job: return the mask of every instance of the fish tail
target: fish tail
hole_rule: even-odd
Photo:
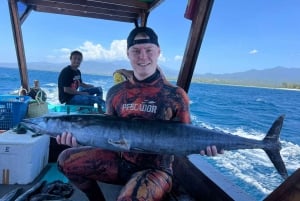
[[[281,115],[275,120],[264,139],[263,138],[263,143],[266,145],[264,149],[264,150],[281,176],[285,179],[288,177],[288,174],[284,163],[280,154],[281,144],[279,140],[280,133],[282,128],[284,117],[284,115]]]

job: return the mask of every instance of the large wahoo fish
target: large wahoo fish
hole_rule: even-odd
[[[220,150],[255,149],[263,149],[269,157],[272,162],[279,173],[284,178],[288,177],[286,168],[280,154],[281,145],[279,137],[283,122],[285,116],[280,116],[274,123],[263,140],[249,139],[223,132],[193,125],[169,121],[163,121],[119,118],[110,116],[100,115],[84,115],[77,114],[73,115],[47,116],[37,118],[25,119],[20,124],[34,132],[40,134],[47,134],[53,137],[62,134],[63,131],[69,131],[76,137],[79,144],[92,146],[115,151],[129,151],[151,153],[161,153],[179,155],[186,155],[198,153],[200,150],[204,150],[207,146],[214,145]]]

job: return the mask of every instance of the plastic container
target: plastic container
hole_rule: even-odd
[[[28,104],[31,99],[32,98],[28,96],[24,96],[4,95],[0,95],[0,130],[8,130],[12,128],[18,124],[26,115],[28,107]]]
[[[81,105],[53,105],[49,104],[48,107],[50,113],[52,112],[56,113],[69,114],[89,114],[98,113],[98,109],[93,106]]]
[[[50,138],[48,135],[34,136],[34,133],[29,131],[25,134],[17,134],[11,130],[8,130],[0,135],[0,184],[28,184],[32,182],[41,172],[48,163]]]

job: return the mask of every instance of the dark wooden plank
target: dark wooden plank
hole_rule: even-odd
[[[184,157],[176,157],[173,165],[174,175],[174,184],[176,189],[176,186],[181,186],[196,200],[203,200],[225,201],[240,200],[247,201],[254,200],[241,189],[233,184],[222,175],[212,166],[203,160],[200,165],[201,166],[201,170],[193,164],[191,162],[188,158]]]
[[[300,199],[300,168],[297,170],[290,176],[277,188],[268,196],[263,200],[265,201],[279,201],[277,200],[284,201],[299,201]]]
[[[81,0],[59,0],[61,1],[53,0],[22,0],[25,4],[31,7],[35,11],[52,13],[68,15],[78,16],[102,19],[119,21],[124,22],[134,22],[140,18],[143,17],[144,13],[148,13],[161,3],[162,0],[145,1],[131,0],[100,0],[102,1],[88,0],[83,1]]]

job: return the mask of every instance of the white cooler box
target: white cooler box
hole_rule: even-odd
[[[11,130],[10,130],[0,134],[0,184],[27,184],[33,181],[39,174],[47,164],[48,162],[50,136],[44,135],[33,137],[33,133],[29,131],[25,134],[17,134]]]

